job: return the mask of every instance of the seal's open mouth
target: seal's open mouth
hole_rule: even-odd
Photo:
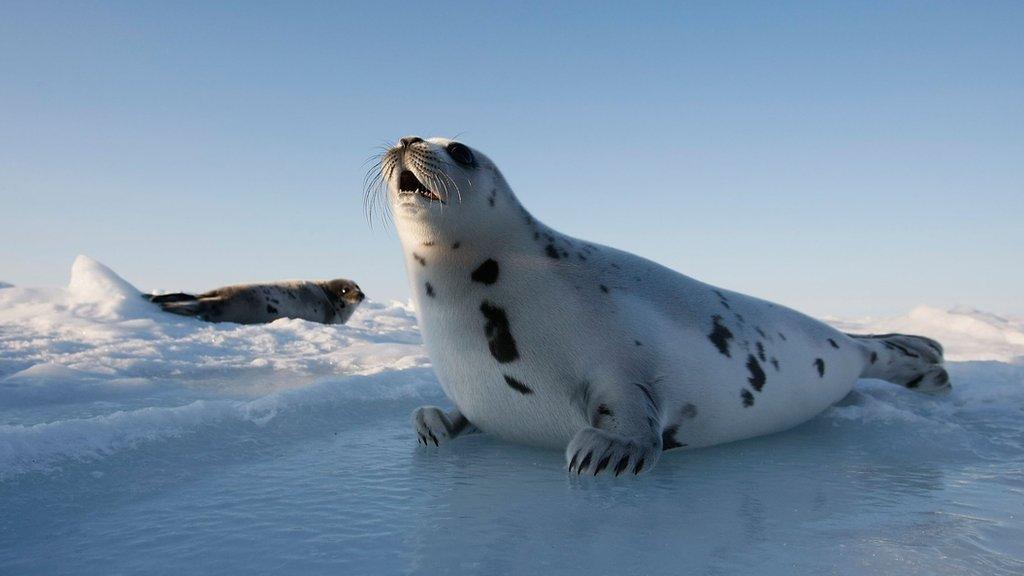
[[[400,193],[414,193],[431,200],[436,200],[441,201],[440,197],[428,188],[409,170],[404,170],[400,173],[399,182],[399,189]]]

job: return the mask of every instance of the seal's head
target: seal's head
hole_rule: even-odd
[[[520,211],[519,205],[497,168],[485,155],[460,142],[444,138],[423,139],[416,136],[406,136],[385,152],[371,171],[367,193],[367,207],[372,212],[373,204],[380,200],[381,192],[386,192],[387,209],[393,214],[400,234],[436,237],[455,230],[463,232],[488,226],[507,220],[509,210]]]
[[[348,315],[365,299],[365,295],[356,283],[350,280],[344,279],[336,279],[320,282],[320,285],[335,310],[339,315],[347,319]]]

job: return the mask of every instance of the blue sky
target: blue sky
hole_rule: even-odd
[[[243,281],[290,278],[351,277],[376,299],[407,298],[404,270],[395,233],[369,228],[360,210],[363,164],[377,146],[406,134],[453,136],[484,151],[497,162],[522,200],[536,216],[564,232],[635,252],[708,282],[774,300],[819,315],[895,314],[921,303],[944,307],[963,304],[1003,313],[1024,314],[1024,34],[1024,2],[598,4],[498,3],[3,2],[0,7],[0,279],[20,285],[64,285],[73,256],[83,252],[106,263],[142,289],[201,289]]]

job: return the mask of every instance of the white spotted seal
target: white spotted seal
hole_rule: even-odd
[[[180,315],[191,316],[210,322],[232,322],[242,324],[258,324],[271,322],[280,318],[294,318],[327,324],[344,324],[366,296],[355,283],[344,278],[324,281],[285,281],[269,283],[232,285],[196,295],[181,293],[143,296],[153,302],[159,304],[163,310]]]
[[[949,388],[940,344],[927,338],[903,335],[859,336],[845,334],[792,309],[702,283],[638,256],[564,235],[539,222],[520,204],[492,160],[461,143],[441,138],[406,137],[381,156],[366,192],[371,207],[384,190],[400,236],[422,336],[440,382],[455,408],[446,412],[430,406],[416,410],[412,419],[421,443],[433,445],[477,429],[514,441],[563,449],[571,473],[640,473],[653,467],[666,449],[707,446],[779,431],[803,423],[845,396],[858,378],[880,378],[922,392]]]

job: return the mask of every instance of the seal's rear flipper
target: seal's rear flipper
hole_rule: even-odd
[[[160,306],[163,311],[185,316],[199,316],[205,307],[201,301],[195,299],[191,301],[173,301],[160,303]]]
[[[147,294],[143,294],[143,297],[147,299],[151,302],[160,304],[167,303],[191,301],[198,300],[194,294],[180,293],[173,293],[157,295]]]
[[[848,335],[860,344],[866,358],[866,364],[861,377],[882,379],[915,390],[925,392],[945,392],[951,388],[947,371],[943,367],[943,347],[937,342],[926,337],[898,334],[885,334],[883,335]]]

